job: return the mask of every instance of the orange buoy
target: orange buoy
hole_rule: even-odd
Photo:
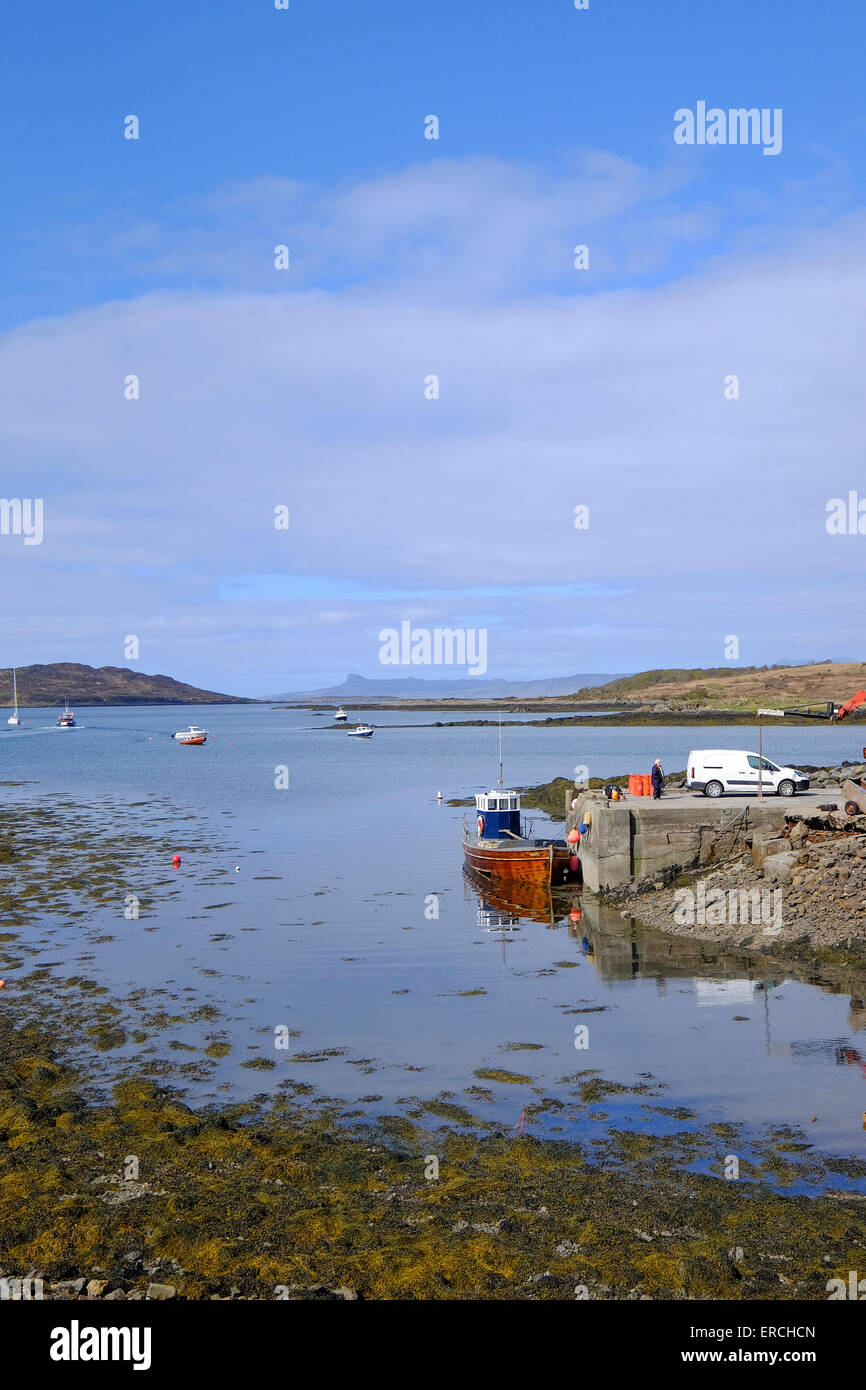
[[[172,859],[172,862],[175,867],[180,866],[181,862],[181,858],[179,854],[175,854]]]
[[[0,980],[0,988],[4,988],[6,983],[5,980]]]

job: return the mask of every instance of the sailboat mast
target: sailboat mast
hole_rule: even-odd
[[[499,716],[499,791],[502,792],[503,788],[502,746],[501,710],[501,707],[498,712]]]

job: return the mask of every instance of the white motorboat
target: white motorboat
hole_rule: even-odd
[[[17,726],[21,724],[21,720],[18,707],[17,698],[17,672],[13,668],[13,712],[7,721],[9,725]]]
[[[368,725],[360,724],[355,729],[347,731],[347,736],[352,737],[369,737],[373,735],[374,731],[373,727]]]
[[[64,711],[58,716],[57,723],[58,727],[69,728],[75,727],[75,718],[73,712],[70,710],[67,696]]]
[[[347,713],[344,708],[341,706],[334,714],[334,719],[339,722],[344,722],[348,719]]]
[[[202,745],[206,742],[207,732],[205,729],[194,726],[190,726],[186,731],[176,732],[172,737],[182,745],[187,746],[198,746]]]

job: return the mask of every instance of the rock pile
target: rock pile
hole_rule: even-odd
[[[802,771],[808,775],[810,780],[810,787],[814,788],[833,787],[839,787],[844,780],[858,780],[866,775],[866,764],[860,763],[847,763],[835,767],[825,768],[806,765],[800,765],[798,770]]]
[[[849,817],[840,811],[788,815],[784,833],[759,845],[736,861],[682,877],[676,884],[650,881],[630,887],[627,914],[669,933],[717,940],[733,946],[746,946],[770,952],[792,946],[808,953],[823,947],[866,955],[866,816]],[[696,893],[700,884],[700,897],[694,900],[704,911],[683,912],[683,886]]]

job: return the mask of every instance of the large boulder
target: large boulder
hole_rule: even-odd
[[[782,853],[775,854],[766,859],[764,866],[764,876],[766,880],[781,883],[790,883],[798,860],[798,851],[790,850]]]

